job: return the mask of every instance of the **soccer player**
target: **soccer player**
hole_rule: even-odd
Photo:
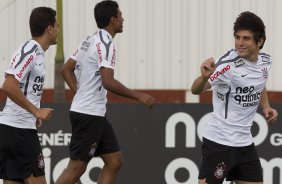
[[[105,164],[99,175],[98,184],[114,184],[119,170],[123,162],[122,155],[114,132],[112,126],[105,117],[107,100],[106,96],[108,90],[118,95],[134,99],[144,104],[150,108],[154,105],[155,100],[152,96],[129,89],[114,78],[114,72],[116,61],[116,49],[113,43],[113,39],[117,33],[123,32],[123,20],[122,13],[116,1],[106,0],[97,4],[94,9],[94,15],[99,30],[85,38],[79,47],[65,64],[62,70],[62,73],[66,82],[72,90],[76,93],[73,99],[70,111],[70,117],[72,128],[72,136],[69,149],[70,153],[70,160],[67,167],[60,176],[55,184],[72,184],[76,183],[84,172],[89,162],[93,156],[100,156]]]
[[[202,156],[202,161],[199,176],[199,184],[221,184],[225,178],[229,181],[235,181],[236,184],[262,184],[263,180],[262,167],[252,139],[251,129],[258,106],[262,108],[268,123],[272,123],[276,121],[278,114],[276,110],[270,107],[267,96],[266,89],[266,82],[269,74],[272,61],[270,55],[259,51],[262,49],[266,39],[265,32],[265,26],[262,20],[256,15],[250,12],[242,12],[237,18],[233,27],[235,43],[235,49],[230,50],[224,54],[215,62],[213,58],[206,59],[201,65],[201,75],[194,82],[192,86],[192,94],[199,94],[211,88],[213,92],[213,112],[210,120],[205,128],[203,135]]]
[[[43,86],[45,78],[44,53],[50,46],[57,43],[57,37],[59,30],[56,18],[56,11],[51,8],[45,7],[39,7],[32,10],[29,21],[31,34],[32,38],[21,45],[12,56],[8,70],[5,71],[5,80],[3,84],[2,89],[6,92],[8,97],[3,112],[0,112],[0,178],[3,179],[5,184],[46,184],[44,169],[44,162],[40,144],[37,132],[37,127],[41,126],[43,120],[49,120],[53,109],[47,108],[40,108],[40,102],[43,90]]]

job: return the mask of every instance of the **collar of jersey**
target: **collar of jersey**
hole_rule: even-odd
[[[104,29],[100,29],[104,35],[105,34],[110,38],[111,42],[113,39],[109,32],[108,31]]]
[[[45,52],[42,48],[40,44],[36,41],[32,39],[29,41],[32,42],[38,46],[38,50],[40,54],[41,53],[44,54]]]

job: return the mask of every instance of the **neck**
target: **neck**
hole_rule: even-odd
[[[108,26],[102,29],[106,30],[111,36],[113,37],[111,38],[114,38],[116,33],[110,26]]]
[[[48,40],[43,37],[32,37],[32,39],[38,42],[43,50],[45,51],[49,48],[50,44],[49,44]]]
[[[253,54],[248,58],[245,58],[248,60],[252,62],[257,62],[259,53],[259,51]]]

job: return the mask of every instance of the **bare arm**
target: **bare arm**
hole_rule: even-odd
[[[102,79],[102,83],[105,89],[106,89],[118,95],[129,98],[134,99],[145,105],[150,108],[155,104],[155,99],[151,96],[147,94],[141,93],[134,90],[132,90],[128,88],[114,78],[114,70],[109,68],[103,67],[100,68],[100,72]]]
[[[260,105],[263,110],[265,117],[267,120],[267,122],[271,124],[272,123],[276,122],[278,114],[278,112],[274,109],[270,107],[267,94],[266,89],[265,87],[261,94],[260,99]]]
[[[63,77],[67,84],[70,88],[72,90],[75,92],[77,91],[77,80],[75,75],[74,72],[76,64],[76,61],[70,58],[63,66],[61,70],[61,73]]]
[[[201,65],[201,76],[200,76],[197,78],[195,80],[192,85],[191,90],[193,94],[199,94],[205,91],[210,88],[211,88],[211,86],[208,82],[208,80],[212,73],[214,72],[215,68],[215,63],[213,58],[208,58],[208,59],[204,61]]]
[[[210,78],[205,78],[201,76],[197,77],[199,78],[196,78],[192,85],[191,89],[193,94],[199,94],[206,91],[206,90],[211,88],[211,86],[208,82],[208,79]]]
[[[29,101],[26,98],[20,89],[18,80],[15,79],[14,75],[8,74],[7,75],[3,84],[2,89],[6,92],[8,97],[14,102],[29,112],[33,114],[36,118],[44,120],[48,120],[50,118],[52,110],[54,109],[47,108],[43,108],[39,109],[35,106]]]
[[[261,93],[260,102],[260,106],[262,109],[265,108],[270,108],[270,107],[267,94],[266,89],[265,87],[264,89]]]

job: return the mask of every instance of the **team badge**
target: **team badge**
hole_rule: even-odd
[[[97,148],[97,144],[95,143],[90,146],[89,156],[92,157],[93,157]]]
[[[44,159],[42,154],[41,152],[38,156],[38,167],[42,169],[45,167]]]
[[[224,172],[225,172],[227,167],[224,162],[219,163],[216,167],[216,171],[214,172],[214,176],[218,179],[222,179],[224,176]]]
[[[262,70],[262,77],[265,79],[269,78],[268,77],[268,71],[266,67],[265,66]]]

